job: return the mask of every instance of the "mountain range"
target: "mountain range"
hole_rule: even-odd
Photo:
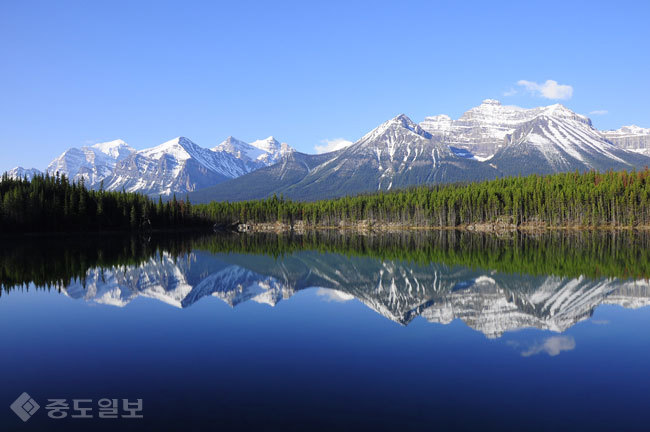
[[[455,120],[446,115],[427,117],[418,124],[402,114],[383,123],[346,148],[329,153],[313,155],[299,152],[272,137],[247,143],[230,136],[214,148],[204,148],[184,137],[179,137],[152,148],[137,151],[121,140],[70,149],[51,162],[45,171],[51,175],[58,173],[76,181],[83,180],[87,187],[139,192],[152,196],[188,193],[193,202],[256,199],[279,193],[291,198],[308,200],[400,188],[416,185],[491,179],[509,175],[544,174],[569,171],[639,169],[650,165],[650,130],[634,126],[625,126],[617,130],[600,131],[594,128],[590,119],[558,104],[530,109],[502,105],[499,101],[487,99]],[[17,167],[7,173],[12,177],[32,177],[42,171]]]

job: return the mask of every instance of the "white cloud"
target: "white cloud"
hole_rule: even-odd
[[[518,93],[517,89],[513,88],[511,88],[511,89],[503,93],[503,96],[507,97],[516,95]]]
[[[355,298],[352,295],[336,290],[324,288],[320,288],[315,292],[319,297],[323,297],[325,301],[330,302],[346,302]]]
[[[320,141],[322,145],[318,145],[314,146],[316,153],[320,154],[338,150],[350,146],[353,142],[346,140],[342,138],[336,138],[330,140],[326,139]]]
[[[524,80],[520,80],[516,84],[523,87],[529,92],[536,96],[551,99],[571,99],[573,92],[573,86],[558,84],[558,82],[553,80],[548,80],[544,83],[540,83]]]
[[[526,357],[538,354],[543,352],[551,356],[557,356],[563,351],[569,351],[574,349],[576,344],[574,338],[569,336],[554,336],[548,338],[541,343],[536,344],[530,347],[521,353],[522,356]]]
[[[588,113],[591,115],[604,115],[608,114],[608,111],[606,110],[595,110]]]

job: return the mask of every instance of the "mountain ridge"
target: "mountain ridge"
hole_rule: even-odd
[[[87,187],[138,192],[151,196],[189,193],[197,201],[255,199],[281,193],[296,199],[330,198],[345,195],[389,190],[423,184],[485,180],[502,176],[536,173],[541,174],[577,170],[640,169],[650,164],[650,130],[634,126],[625,126],[617,130],[597,131],[588,117],[574,112],[561,104],[529,108],[505,105],[494,99],[484,99],[480,105],[469,109],[456,120],[444,114],[427,117],[418,124],[402,113],[384,122],[347,147],[324,155],[301,153],[271,136],[249,143],[230,137],[211,148],[204,148],[184,137],[178,137],[151,148],[136,150],[121,140],[68,149],[50,163],[45,171],[51,175],[59,173],[78,183],[82,178]],[[12,178],[32,177],[42,171],[17,167],[7,173]]]

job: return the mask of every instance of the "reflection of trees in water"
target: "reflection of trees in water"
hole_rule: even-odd
[[[5,291],[32,284],[39,288],[64,287],[73,279],[84,280],[89,269],[137,265],[163,252],[176,256],[198,249],[215,253],[239,253],[277,257],[305,250],[335,253],[345,256],[358,256],[427,264],[433,262],[510,273],[572,277],[583,275],[591,277],[647,278],[650,273],[650,236],[647,232],[619,231],[553,232],[546,234],[528,234],[516,233],[500,236],[490,234],[453,231],[422,231],[366,235],[358,234],[345,234],[335,231],[318,231],[301,235],[293,234],[209,234],[191,233],[159,234],[148,237],[111,235],[99,236],[60,236],[11,238],[3,240],[3,246],[0,250],[0,284]]]
[[[3,239],[3,246],[0,250],[0,286],[6,291],[33,284],[38,288],[63,288],[74,279],[83,280],[91,268],[105,268],[136,265],[164,251],[169,252],[175,256],[189,252],[198,233],[180,233],[173,235],[129,236],[121,235],[84,235],[80,234],[8,238]]]

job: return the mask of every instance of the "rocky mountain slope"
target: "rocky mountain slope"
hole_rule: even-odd
[[[602,171],[611,169],[617,170],[641,168],[650,161],[647,157],[615,146],[593,127],[589,119],[573,112],[560,104],[547,107],[536,114],[533,119],[521,125],[505,138],[504,144],[489,161],[505,175],[548,174],[557,172],[597,170]]]
[[[249,144],[239,140],[231,136],[215,147],[212,150],[216,152],[224,152],[232,155],[246,163],[250,171],[275,164],[284,156],[288,155],[294,151],[288,144],[279,142],[272,136],[262,140],[257,140]]]
[[[181,194],[211,186],[273,164],[283,157],[291,154],[293,150],[288,144],[279,142],[272,137],[249,144],[231,137],[212,149],[203,148],[184,137],[179,137],[155,147],[137,151],[121,140],[116,140],[67,150],[48,165],[46,172],[52,175],[66,175],[70,180],[78,182],[83,180],[87,187],[96,189],[103,185],[105,190],[123,190],[143,193],[151,196]],[[31,179],[34,175],[41,174],[40,170],[17,167],[8,172],[9,177],[16,178],[26,176]]]
[[[139,192],[149,195],[170,195],[176,193],[184,193],[213,185],[231,178],[240,176],[248,172],[245,162],[228,153],[212,151],[201,147],[185,137],[179,137],[155,147],[135,152],[117,164],[112,174],[105,182],[105,189],[110,190],[119,190],[123,189],[130,192]]]
[[[69,149],[53,160],[48,166],[46,171],[51,175],[56,175],[57,172],[61,175],[65,174],[69,179],[77,182],[83,179],[87,186],[92,187],[101,183],[101,181],[112,175],[114,169],[117,163],[123,160],[136,151],[122,140],[115,140],[108,142],[95,144],[95,145]]]
[[[12,169],[7,172],[8,177],[12,179],[22,179],[27,178],[27,180],[31,180],[35,176],[43,174],[40,170],[33,168],[27,169],[20,166]]]
[[[195,201],[262,198],[272,193],[281,194],[296,199],[314,199],[400,188],[420,184],[478,180],[498,177],[498,172],[494,167],[458,154],[402,114],[384,123],[347,148],[335,152],[314,156],[301,155],[298,161],[296,157],[282,159],[275,167],[275,171],[266,170],[264,176],[286,179],[286,167],[291,167],[290,182],[283,182],[280,188],[259,190],[260,179],[259,171],[216,186],[207,191],[194,194],[190,197]],[[233,191],[242,192],[241,196],[233,196]]]
[[[88,187],[97,188],[103,183],[106,189],[139,192],[153,196],[191,193],[194,201],[259,199],[279,193],[292,198],[310,200],[401,188],[414,185],[491,179],[500,176],[536,173],[543,174],[567,171],[642,169],[650,164],[650,130],[634,126],[625,126],[618,130],[598,131],[587,117],[577,114],[559,104],[529,109],[502,105],[498,100],[486,99],[478,106],[470,109],[456,120],[446,115],[427,117],[418,125],[402,114],[380,125],[346,148],[322,155],[312,155],[296,152],[289,146],[271,137],[249,143],[230,137],[211,149],[201,147],[186,138],[180,137],[152,148],[137,151],[121,140],[70,149],[51,162],[46,171],[52,175],[58,172],[75,181],[83,180]],[[38,170],[17,167],[9,173],[13,177],[38,174]]]

